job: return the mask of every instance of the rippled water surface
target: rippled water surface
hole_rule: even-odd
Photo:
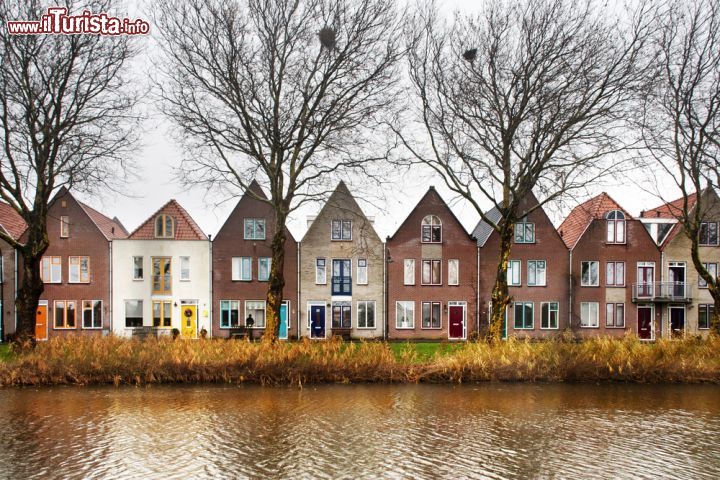
[[[582,478],[720,478],[720,386],[675,386],[494,385],[460,386],[326,386],[297,389],[283,388],[194,386],[190,387],[9,389],[0,390],[0,478],[372,478],[506,478],[529,477]]]

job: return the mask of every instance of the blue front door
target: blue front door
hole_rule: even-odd
[[[325,306],[320,305],[318,306],[311,306],[310,312],[311,328],[311,338],[325,338]]]
[[[287,303],[283,303],[280,308],[280,315],[279,338],[281,339],[288,339],[288,307]]]

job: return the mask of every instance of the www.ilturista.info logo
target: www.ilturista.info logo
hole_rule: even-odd
[[[110,16],[106,13],[94,14],[87,10],[78,15],[69,15],[66,7],[50,7],[39,21],[7,21],[8,32],[13,35],[66,34],[64,35],[83,34],[110,35],[147,35],[151,27],[147,21],[140,19],[133,20],[126,18],[121,18]]]

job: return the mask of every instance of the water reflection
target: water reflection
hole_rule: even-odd
[[[0,390],[0,476],[10,478],[231,478],[246,477],[323,478],[552,477],[719,478],[720,470],[720,386],[692,386],[485,385],[479,386],[326,386],[297,389],[246,387],[75,388]]]

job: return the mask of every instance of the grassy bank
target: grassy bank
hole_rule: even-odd
[[[649,345],[631,337],[619,340],[599,339],[578,343],[557,341],[531,342],[512,339],[496,344],[474,342],[456,345],[440,344],[389,344],[380,342],[344,343],[340,341],[283,343],[273,345],[223,340],[173,341],[165,339],[142,342],[111,337],[99,338],[74,337],[67,339],[58,338],[40,344],[32,351],[8,355],[0,365],[0,385],[107,384],[135,384],[191,382],[254,383],[269,385],[301,385],[309,383],[404,382],[456,383],[494,381],[599,382],[720,382],[720,338],[690,338],[679,341],[659,341]]]

